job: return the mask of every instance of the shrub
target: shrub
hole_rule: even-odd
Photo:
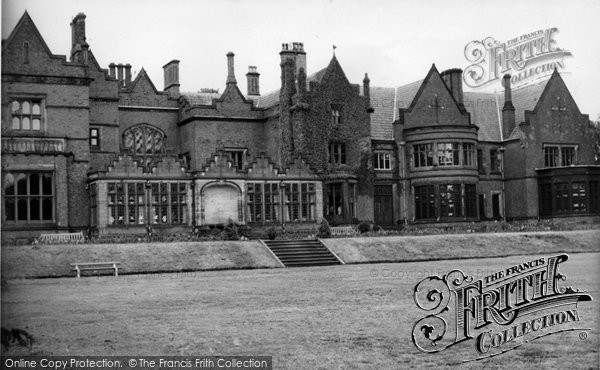
[[[373,230],[374,232],[378,232],[382,230],[382,227],[378,225],[373,225]]]
[[[330,226],[328,222],[325,218],[323,218],[319,226],[318,231],[318,237],[321,238],[330,238],[331,236],[331,231]]]
[[[238,225],[236,224],[230,219],[227,224],[223,230],[222,234],[224,240],[239,240]]]
[[[362,234],[367,232],[370,231],[371,227],[370,227],[369,223],[365,222],[361,222],[358,226],[358,231]]]
[[[273,240],[276,239],[277,235],[277,230],[275,226],[271,226],[267,231],[267,237],[269,240]]]

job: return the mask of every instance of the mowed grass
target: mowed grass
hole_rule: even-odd
[[[460,361],[477,356],[473,342],[435,354],[422,353],[412,345],[411,336],[414,323],[425,315],[415,306],[412,295],[414,287],[424,277],[459,269],[478,278],[520,263],[539,258],[538,254],[530,256],[446,261],[349,265],[329,267],[253,270],[209,271],[183,274],[144,275],[30,280],[10,280],[2,290],[2,326],[25,328],[37,338],[32,351],[37,354],[79,355],[273,355],[275,368],[305,369],[360,368],[436,368],[462,365]],[[596,300],[580,303],[577,309],[584,326],[592,328],[586,341],[579,339],[576,331],[548,336],[528,343],[511,352],[469,365],[474,368],[598,368],[599,364],[600,292],[600,253],[577,253],[562,264],[559,271],[568,277],[564,284],[589,292]],[[25,354],[28,350],[11,348],[8,353]]]

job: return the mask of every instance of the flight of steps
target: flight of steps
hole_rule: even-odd
[[[337,265],[341,264],[337,257],[330,252],[319,240],[262,240],[265,244],[277,257],[287,267],[323,266],[326,265]]]

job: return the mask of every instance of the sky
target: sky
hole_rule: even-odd
[[[564,68],[560,72],[582,112],[588,114],[592,120],[600,119],[600,43],[597,39],[600,0],[466,1],[320,0],[287,1],[265,0],[246,1],[226,0],[2,0],[2,38],[6,39],[26,9],[53,53],[68,55],[71,47],[70,21],[78,12],[86,13],[86,34],[89,45],[99,63],[106,69],[110,63],[130,63],[135,73],[143,67],[159,90],[163,88],[163,65],[174,59],[179,59],[181,92],[194,92],[206,87],[224,90],[227,71],[226,52],[234,51],[236,77],[241,90],[246,93],[245,75],[249,65],[257,66],[260,74],[260,89],[263,94],[280,87],[280,45],[285,42],[303,42],[307,57],[307,71],[309,75],[326,66],[332,57],[333,49],[349,80],[360,84],[367,72],[373,86],[395,87],[423,79],[434,62],[440,71],[451,68],[467,69],[472,63],[465,58],[465,45],[491,37],[501,43],[538,30],[557,28],[554,37],[555,45],[573,54],[564,59]],[[471,89],[465,86],[465,91],[501,91],[499,83],[483,88]]]

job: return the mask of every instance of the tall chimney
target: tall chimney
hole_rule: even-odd
[[[125,71],[125,87],[127,87],[130,85],[131,81],[131,64],[128,63],[124,65]]]
[[[118,79],[119,83],[119,87],[123,87],[124,76],[123,72],[124,66],[121,62],[117,66]]]
[[[226,84],[237,84],[234,71],[234,53],[230,51],[230,52],[227,53],[227,64],[228,72]]]
[[[116,68],[116,64],[114,63],[110,63],[109,66],[109,76],[113,78],[116,78],[115,70]]]
[[[248,73],[246,74],[247,80],[247,95],[253,95],[258,96],[260,95],[259,84],[259,78],[260,74],[257,71],[257,67],[255,66],[249,66],[248,69]]]
[[[282,49],[280,53],[281,60],[282,64],[286,59],[292,59],[296,65],[294,77],[297,82],[299,70],[303,68],[306,74],[307,71],[306,60],[306,53],[304,49],[303,43],[299,42],[293,42],[291,43],[282,43]]]
[[[71,23],[72,37],[71,61],[83,63],[83,62],[87,62],[87,57],[86,53],[89,48],[89,46],[86,41],[86,34],[85,23],[86,15],[83,13],[78,13],[73,19]]]
[[[170,98],[179,98],[180,93],[179,74],[179,60],[172,60],[163,66],[164,76],[164,90],[168,93]]]
[[[454,68],[445,71],[440,74],[457,103],[460,109],[464,109],[463,95],[462,78],[462,70],[458,68]]]
[[[363,92],[364,96],[370,99],[370,80],[367,73],[365,73],[365,76],[363,80]]]
[[[503,140],[507,140],[510,135],[514,129],[516,124],[515,119],[515,109],[512,103],[511,78],[512,77],[508,74],[503,75],[504,97],[504,105],[502,109],[502,136]]]

